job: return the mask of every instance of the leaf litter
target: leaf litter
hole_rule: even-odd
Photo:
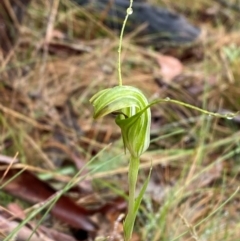
[[[102,123],[93,122],[89,99],[97,90],[115,85],[117,77],[116,64],[118,42],[111,30],[102,38],[88,39],[78,30],[84,20],[78,21],[77,12],[71,5],[66,4],[67,14],[60,8],[48,42],[48,54],[43,58],[44,45],[42,44],[45,37],[39,29],[45,29],[41,23],[46,4],[33,1],[26,16],[23,29],[16,46],[5,58],[1,58],[0,109],[1,149],[1,176],[11,166],[7,174],[14,179],[6,186],[6,179],[0,183],[5,186],[3,191],[29,202],[28,207],[32,203],[41,203],[56,193],[54,183],[59,191],[73,176],[81,168],[93,157],[109,144],[113,143],[106,158],[102,156],[97,160],[100,164],[107,159],[123,153],[119,130],[115,128],[113,118],[110,117]],[[225,201],[236,190],[239,180],[239,122],[234,120],[209,119],[201,116],[193,110],[186,110],[182,107],[164,105],[154,107],[152,138],[162,136],[161,140],[154,141],[149,150],[143,157],[140,182],[144,182],[149,168],[153,165],[154,171],[146,196],[138,225],[139,233],[135,233],[135,240],[172,240],[183,233],[188,232],[180,240],[190,240],[194,238],[212,240],[236,240],[239,236],[239,193],[214,216],[197,226],[199,222],[207,217]],[[236,43],[236,48],[230,51],[238,51],[239,40],[236,29],[227,27],[235,24],[233,18],[236,13],[229,17],[226,9],[220,10],[221,14],[209,13],[209,3],[202,1],[196,7],[191,9],[181,3],[169,3],[169,6],[183,13],[188,12],[194,22],[204,21],[201,27],[207,29],[208,33],[203,42],[205,46],[167,46],[161,50],[154,50],[134,44],[131,38],[127,38],[123,52],[123,69],[124,82],[143,89],[150,99],[158,96],[176,99],[214,111],[240,110],[239,98],[240,86],[237,80],[240,74],[236,64],[220,58],[222,49],[232,43]],[[77,189],[69,191],[59,199],[62,204],[60,208],[57,203],[54,208],[59,210],[62,222],[51,217],[46,218],[36,234],[36,240],[41,240],[39,234],[46,235],[45,240],[84,240],[77,236],[73,237],[71,228],[76,227],[73,220],[81,218],[84,223],[95,223],[99,225],[99,229],[95,235],[112,236],[114,229],[116,238],[122,237],[121,223],[116,230],[114,228],[120,215],[125,208],[122,198],[118,209],[118,198],[124,196],[126,188],[125,182],[127,167],[123,157],[120,161],[120,166],[113,170],[91,174],[91,165],[85,171],[87,183],[74,185]],[[11,232],[17,221],[0,211],[0,217]],[[18,151],[17,161],[21,163],[22,174],[16,176],[14,157]],[[73,171],[67,174],[56,173],[68,165],[74,167]],[[157,56],[161,56],[161,66],[167,66],[167,71],[163,74],[156,60]],[[37,177],[46,172],[51,178],[44,182]],[[11,212],[11,209],[1,196],[0,205]],[[25,225],[23,229],[29,236],[34,229]],[[167,55],[177,66],[172,66],[163,56]],[[20,209],[26,214],[26,203],[20,203]],[[35,227],[40,216],[36,216],[30,227]],[[225,232],[216,228],[224,225]],[[174,136],[164,138],[170,131]],[[84,225],[76,229],[89,229]],[[228,71],[232,73],[233,78],[229,78]],[[68,19],[68,24],[60,18]],[[71,36],[70,40],[66,40],[65,36]],[[161,225],[162,219],[167,226]],[[215,0],[213,5],[219,7]],[[218,29],[216,22],[221,23]],[[32,178],[24,181],[27,176]],[[43,10],[37,13],[36,9]]]

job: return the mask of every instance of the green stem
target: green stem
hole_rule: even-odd
[[[130,4],[128,10],[127,8],[127,13],[124,20],[121,31],[120,36],[119,42],[118,55],[118,70],[119,82],[119,86],[122,86],[122,81],[121,64],[121,56],[122,44],[124,31],[129,15],[133,14],[132,13],[132,10],[133,0],[130,0]]]
[[[158,99],[151,102],[148,107],[150,107],[158,103],[165,102],[172,103],[186,107],[192,109],[196,110],[202,113],[206,114],[210,116],[219,117],[221,118],[232,119],[238,115],[240,111],[239,111],[235,113],[230,113],[230,112],[225,114],[221,114],[216,112],[211,112],[200,108],[177,100],[171,99],[168,97],[164,98],[166,99]]]
[[[132,236],[133,229],[137,213],[135,209],[135,193],[137,180],[139,167],[139,158],[136,158],[131,156],[130,160],[129,169],[128,179],[129,189],[128,209],[128,213],[125,220],[124,225],[124,231],[125,241],[130,241]]]

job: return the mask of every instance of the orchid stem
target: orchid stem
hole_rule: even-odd
[[[121,63],[121,58],[122,46],[123,36],[125,28],[129,15],[133,14],[132,13],[132,10],[133,0],[130,0],[130,4],[127,10],[127,13],[124,20],[121,31],[120,36],[119,42],[118,55],[118,72],[119,86],[122,86],[122,80]]]
[[[128,208],[128,213],[125,220],[124,224],[125,240],[126,241],[130,241],[132,236],[133,229],[136,217],[135,202],[135,196],[137,179],[138,175],[139,165],[139,160],[138,156],[137,158],[131,156],[130,160],[128,176],[129,191]]]

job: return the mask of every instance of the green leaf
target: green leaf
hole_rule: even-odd
[[[133,225],[135,222],[136,217],[142,200],[150,179],[152,169],[150,169],[148,176],[148,177],[145,181],[138,196],[135,200],[134,205],[134,210],[132,214],[131,212],[131,215],[128,214],[124,222],[124,234],[126,238],[130,237],[132,234],[133,229]]]

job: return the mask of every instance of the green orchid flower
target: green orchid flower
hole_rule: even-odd
[[[130,86],[116,86],[116,87],[105,89],[99,92],[93,96],[90,100],[94,107],[94,118],[97,119],[111,113],[117,115],[115,120],[117,125],[121,128],[122,135],[125,148],[130,152],[131,156],[136,158],[146,151],[149,146],[150,140],[150,135],[151,113],[149,108],[149,104],[146,98],[140,90],[134,87]]]

